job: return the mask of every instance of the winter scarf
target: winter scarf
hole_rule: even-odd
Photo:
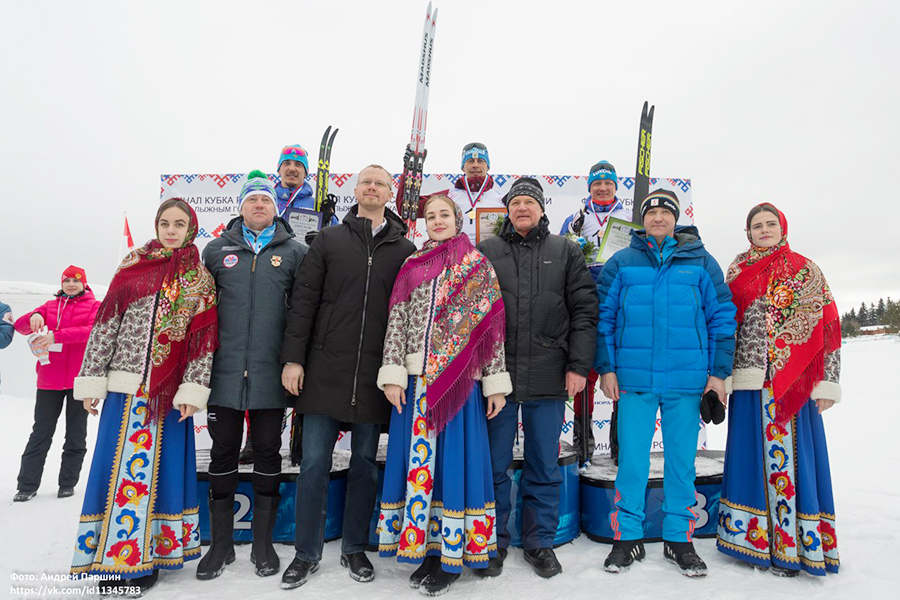
[[[98,311],[96,321],[102,323],[122,316],[131,303],[158,293],[158,299],[150,345],[150,379],[143,387],[149,400],[147,418],[161,419],[171,410],[173,399],[188,364],[195,359],[218,348],[217,330],[216,287],[202,288],[199,273],[203,268],[198,250],[193,243],[198,231],[198,220],[194,211],[187,202],[179,199],[178,206],[184,208],[190,216],[187,234],[181,247],[176,249],[165,248],[158,239],[151,240],[125,257],[113,278],[109,290]],[[184,300],[192,294],[200,299],[196,306]],[[155,230],[160,217],[161,209],[156,215]]]
[[[427,413],[428,425],[439,434],[464,405],[474,384],[474,378],[490,361],[498,345],[503,343],[505,336],[505,310],[495,272],[485,256],[475,249],[462,229],[462,213],[454,203],[458,234],[447,241],[429,240],[405,261],[396,279],[390,301],[390,307],[409,299],[413,291],[422,284],[437,279],[433,325],[427,335],[425,364]]]
[[[815,385],[824,378],[824,355],[840,348],[841,342],[839,315],[829,288],[817,265],[790,249],[787,239],[788,224],[784,214],[772,205],[766,204],[777,212],[782,229],[782,240],[773,247],[761,248],[751,245],[749,250],[738,255],[728,270],[727,280],[737,309],[737,322],[743,323],[747,309],[758,299],[764,297],[766,309],[765,323],[767,351],[772,370],[771,382],[775,403],[775,421],[782,426],[793,417],[807,401]]]

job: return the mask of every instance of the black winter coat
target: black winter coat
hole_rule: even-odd
[[[373,240],[371,220],[356,216],[358,206],[353,206],[340,225],[323,228],[314,239],[295,282],[282,349],[282,361],[303,364],[305,372],[303,389],[296,406],[299,413],[325,415],[344,422],[389,423],[391,406],[376,384],[377,374],[382,362],[383,344],[387,326],[389,300],[397,274],[404,261],[416,248],[405,236],[407,227],[397,215],[388,209],[384,212],[388,224]]]
[[[513,392],[508,398],[519,402],[540,399],[566,399],[565,372],[570,371],[586,377],[592,367],[595,350],[599,307],[596,288],[579,247],[572,241],[549,233],[549,220],[543,215],[539,225],[522,238],[506,220],[499,236],[481,242],[477,248],[489,259],[497,273],[506,310],[506,365],[513,381]]]
[[[292,238],[293,232],[285,220],[276,217],[276,229],[273,239],[256,256],[245,240],[242,231],[243,219],[239,217],[232,220],[221,237],[209,243],[204,249],[203,260],[216,282],[218,301],[218,333],[220,346],[215,354],[212,369],[209,404],[238,410],[286,408],[289,404],[282,382],[281,344],[293,285],[308,248]]]

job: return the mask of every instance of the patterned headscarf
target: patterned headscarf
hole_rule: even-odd
[[[749,250],[738,255],[729,268],[726,280],[730,287],[737,310],[737,322],[742,323],[751,304],[759,298],[764,298],[766,305],[765,323],[768,358],[774,373],[771,381],[776,408],[775,421],[782,425],[792,418],[808,400],[815,385],[824,378],[824,355],[840,348],[841,340],[839,314],[831,292],[818,266],[807,258],[791,250],[787,240],[787,220],[782,212],[768,202],[760,205],[778,215],[783,234],[779,243],[769,248],[762,248],[752,245]]]
[[[107,293],[97,313],[96,321],[100,323],[122,316],[132,302],[158,294],[152,332],[150,379],[144,386],[149,398],[148,415],[161,420],[172,407],[172,401],[183,376],[185,368],[190,361],[218,347],[217,330],[216,292],[214,285],[207,289],[196,289],[203,278],[198,276],[203,268],[198,250],[194,243],[198,230],[198,219],[192,207],[181,198],[173,198],[162,203],[155,218],[156,231],[163,211],[174,206],[183,210],[189,217],[188,229],[182,245],[178,249],[165,248],[158,238],[151,240],[125,257],[114,276]],[[187,293],[198,294],[201,301],[196,305],[182,301]]]
[[[428,424],[439,434],[464,405],[474,385],[474,379],[489,362],[505,338],[505,310],[496,274],[486,257],[473,246],[467,234],[462,231],[462,212],[451,199],[458,229],[453,237],[444,241],[429,240],[405,261],[396,279],[390,301],[391,307],[410,298],[414,289],[437,278],[434,325],[426,342],[425,374]]]

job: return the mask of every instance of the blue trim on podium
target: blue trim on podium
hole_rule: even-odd
[[[295,540],[295,523],[296,475],[283,473],[279,491],[281,496],[273,536],[273,542],[293,544]],[[342,533],[343,515],[347,482],[347,470],[332,471],[329,485],[324,536],[325,542],[341,538]],[[250,543],[252,539],[251,523],[252,515],[253,492],[250,473],[241,473],[235,497],[235,516],[234,541],[240,543]],[[199,525],[202,544],[209,544],[210,538],[209,513],[207,507],[207,500],[209,487],[208,474],[198,472],[198,495],[200,500]]]
[[[579,479],[577,459],[573,451],[565,444],[559,462],[564,477],[560,488],[559,524],[553,546],[558,546],[573,541],[580,533],[582,516],[580,509]],[[293,544],[295,536],[296,473],[283,472],[280,487],[281,498],[273,534],[273,542]],[[341,538],[347,481],[347,469],[331,472],[328,495],[324,536],[325,542]],[[238,486],[235,496],[235,519],[234,540],[238,543],[248,543],[252,541],[251,527],[253,495],[251,472],[240,472]],[[512,546],[521,547],[522,494],[518,484],[522,474],[522,459],[516,459],[510,466],[510,475],[513,481],[512,492],[516,499],[510,514],[509,525]],[[209,482],[208,473],[200,471],[198,475],[198,497],[200,502],[199,521],[201,543],[208,544],[210,540],[209,514],[207,508]],[[370,550],[377,549],[378,541],[376,533],[384,471],[384,461],[379,459],[379,480],[377,500],[370,528]]]
[[[581,511],[581,528],[588,538],[599,542],[610,543],[614,541],[609,516],[614,503],[615,481],[607,479],[596,479],[581,475],[580,479]],[[722,474],[698,477],[694,481],[698,501],[694,508],[699,515],[695,528],[694,538],[710,538],[716,536],[719,502],[721,494]],[[662,541],[663,520],[664,516],[662,508],[665,497],[663,491],[663,479],[649,479],[645,497],[645,520],[643,525],[645,542],[655,542]]]
[[[570,542],[577,538],[581,531],[579,480],[577,457],[572,450],[571,454],[562,452],[558,463],[562,472],[563,479],[560,488],[559,515],[559,522],[553,545],[557,547]],[[519,485],[522,474],[522,460],[514,460],[509,471],[512,482],[512,493],[515,499],[510,515],[508,526],[510,534],[510,545],[514,547],[522,547],[521,531],[522,527],[522,493]]]

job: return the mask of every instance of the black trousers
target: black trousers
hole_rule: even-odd
[[[72,389],[64,390],[47,390],[37,389],[33,429],[21,459],[21,464],[17,487],[19,491],[28,492],[37,491],[40,485],[47,454],[51,446],[58,419],[65,404],[66,433],[58,482],[59,487],[74,487],[78,482],[86,450],[87,413],[84,409],[82,401],[77,401],[73,398]]]
[[[284,409],[239,410],[217,406],[209,406],[207,420],[209,433],[213,441],[209,471],[211,495],[215,499],[227,498],[235,492],[238,484],[238,469],[245,413],[249,413],[249,433],[254,453],[252,483],[255,493],[266,496],[277,496],[281,478],[281,435],[284,416]]]

